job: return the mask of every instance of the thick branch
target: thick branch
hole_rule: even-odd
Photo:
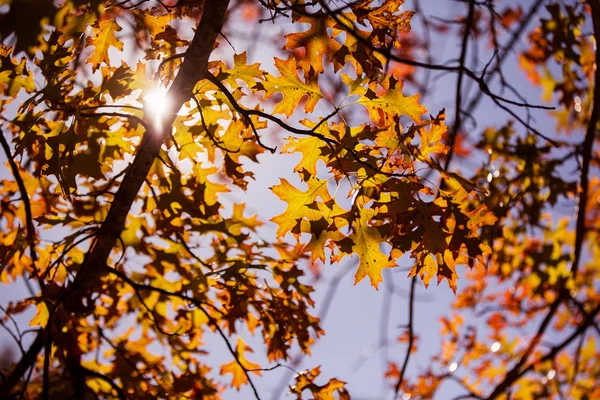
[[[207,0],[202,17],[191,44],[186,52],[185,58],[175,79],[167,94],[170,104],[164,118],[145,132],[142,142],[130,169],[123,179],[123,183],[115,195],[112,205],[92,247],[82,265],[76,281],[85,288],[93,287],[97,280],[86,278],[99,274],[106,266],[109,255],[122,231],[131,206],[144,182],[151,167],[159,152],[164,140],[168,137],[177,113],[181,106],[192,97],[193,89],[197,82],[206,76],[208,60],[213,48],[215,40],[221,29],[228,4],[228,0]]]
[[[585,216],[589,187],[589,173],[594,140],[596,136],[596,127],[600,117],[600,69],[596,68],[594,79],[594,88],[593,105],[582,148],[582,166],[580,178],[580,185],[577,216],[573,264],[571,270],[574,279],[580,266],[582,249],[586,233]],[[523,368],[529,356],[537,345],[559,307],[561,302],[569,298],[569,293],[565,289],[551,306],[536,335],[519,361],[507,374],[505,378],[493,391],[487,399],[492,400],[504,392],[531,368],[531,363],[529,367]],[[596,0],[588,0],[592,10],[592,19],[596,41],[600,40],[600,3]],[[598,311],[592,314],[592,319],[586,319],[586,323],[581,325],[576,333],[586,329],[594,323],[593,318]],[[565,342],[564,346],[559,346],[549,354],[553,356],[577,336],[573,336]],[[600,65],[600,47],[597,47],[595,57],[596,65]]]
[[[576,229],[575,254],[572,269],[573,276],[577,273],[579,267],[582,247],[586,230],[585,225],[585,215],[589,189],[589,173],[593,150],[594,139],[596,138],[596,129],[600,116],[600,46],[596,46],[595,60],[596,66],[594,78],[593,106],[582,149],[582,167],[580,181],[580,192],[579,196]],[[588,0],[592,10],[592,18],[596,43],[600,41],[600,3],[596,0]]]
[[[176,114],[183,104],[191,98],[195,84],[206,76],[209,57],[213,49],[215,41],[222,28],[229,0],[206,0],[202,17],[178,74],[167,94],[170,104],[159,124],[149,124],[151,129],[146,131],[134,160],[115,195],[107,216],[82,264],[74,282],[68,287],[62,297],[62,305],[67,308],[76,308],[88,294],[96,288],[101,277],[107,273],[107,261],[114,246],[122,231],[131,207],[165,139],[169,136]],[[18,364],[16,368],[0,387],[0,397],[10,394],[22,375],[35,361],[44,341],[40,332],[25,357]],[[63,301],[70,296],[69,301]]]

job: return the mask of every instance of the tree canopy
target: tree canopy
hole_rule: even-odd
[[[432,17],[420,2],[360,0],[0,0],[0,139],[7,168],[0,177],[0,282],[9,290],[24,281],[30,292],[2,304],[0,322],[17,351],[1,356],[0,398],[223,399],[241,389],[259,399],[265,396],[253,382],[280,367],[295,371],[288,389],[296,398],[350,399],[344,380],[322,374],[319,366],[295,372],[296,352],[306,355],[324,333],[312,287],[323,270],[340,269],[341,260],[351,260],[355,284],[364,280],[381,292],[394,290],[385,269],[404,271],[406,323],[393,332],[403,349],[391,351],[382,380],[393,398],[447,398],[442,386],[450,380],[459,386],[463,398],[483,399],[600,398],[599,324],[600,232],[599,70],[600,4],[597,0],[557,2],[537,0],[523,5],[491,0],[442,3],[451,17]],[[441,320],[439,350],[425,369],[410,360],[423,346],[415,321],[417,286],[454,292],[449,311]],[[257,215],[252,204],[262,200],[244,194],[260,176],[256,166],[276,154],[297,160],[292,175],[277,171],[279,181],[260,197],[276,196],[286,207],[278,215]],[[215,336],[226,345],[228,362],[215,364],[207,338]],[[438,39],[456,38],[457,51],[443,60]],[[488,121],[476,110],[481,103],[501,117]],[[525,80],[538,90],[522,91]],[[441,87],[440,79],[452,82],[453,87]]]

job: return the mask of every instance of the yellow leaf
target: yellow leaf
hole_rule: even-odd
[[[10,81],[10,77],[12,73],[12,71],[10,70],[7,70],[0,72],[0,85],[8,85],[8,84]]]
[[[281,74],[278,78],[271,75],[266,75],[266,81],[257,83],[255,88],[259,90],[265,90],[264,100],[279,92],[283,94],[283,98],[275,107],[273,114],[285,114],[288,118],[293,114],[297,106],[304,96],[308,96],[304,108],[306,113],[312,112],[319,100],[323,98],[316,79],[309,80],[305,83],[298,77],[296,60],[291,56],[286,60],[275,58],[275,65]]]
[[[359,256],[360,260],[359,267],[355,275],[355,284],[361,281],[365,276],[369,276],[372,286],[377,288],[382,279],[382,274],[381,272],[383,268],[390,268],[395,266],[395,262],[383,253],[380,249],[380,244],[385,241],[377,229],[368,225],[369,220],[375,215],[375,210],[364,209],[360,211],[360,218],[356,228],[356,232],[351,238],[354,243],[352,250]]]
[[[421,138],[421,145],[419,149],[420,156],[427,158],[430,154],[439,153],[445,154],[450,147],[442,142],[442,136],[446,133],[447,129],[444,123],[445,118],[445,114],[439,114],[436,120],[432,121],[428,131],[424,127],[418,131]]]
[[[1,241],[4,246],[11,246],[14,242],[16,238],[19,231],[18,229],[13,229],[12,231],[7,233],[8,234],[2,234],[2,236],[0,236],[2,239]]]
[[[316,176],[317,170],[316,166],[321,154],[320,147],[324,145],[323,141],[321,139],[314,137],[305,137],[301,138],[289,137],[287,142],[282,149],[282,153],[293,153],[298,152],[302,153],[302,157],[299,163],[295,166],[294,171],[302,173],[304,170],[312,176]]]
[[[148,31],[148,32],[153,39],[159,34],[165,31],[167,27],[173,19],[171,14],[167,14],[155,16],[150,13],[143,13],[143,20],[144,24]]]
[[[438,270],[438,264],[436,258],[432,254],[428,254],[425,258],[423,267],[420,271],[419,274],[423,280],[425,287],[428,287],[430,281],[434,277]]]
[[[355,94],[361,95],[357,102],[367,108],[370,118],[379,126],[383,126],[390,117],[404,115],[409,117],[416,123],[421,123],[421,115],[427,112],[426,108],[418,102],[421,95],[416,94],[408,97],[402,96],[403,82],[398,80],[393,87],[386,88],[383,94],[376,93],[378,82],[373,82],[369,83],[368,88],[360,86],[355,88]],[[384,115],[380,114],[380,110],[388,116],[387,119]]]
[[[45,303],[46,302],[40,301],[37,305],[37,310],[36,314],[32,320],[30,322],[30,326],[40,326],[43,328],[45,328],[47,324],[49,317],[49,312]]]
[[[334,394],[338,393],[338,395],[343,388],[344,390],[345,382],[339,380],[335,378],[333,378],[324,386],[320,388],[318,392],[313,393],[315,396],[315,400],[335,400]]]
[[[244,212],[246,208],[245,203],[234,203],[233,207],[233,211],[231,219],[231,225],[228,225],[228,231],[232,234],[236,236],[241,234],[242,227],[254,231],[255,228],[263,225],[263,223],[259,221],[257,215],[254,215],[249,218],[244,217]]]
[[[26,68],[26,64],[27,60],[23,57],[18,64],[14,68],[14,75],[10,83],[9,88],[9,93],[8,93],[10,97],[16,97],[21,89],[25,89],[26,92],[30,93],[35,90],[35,83],[32,77],[28,72]]]
[[[483,203],[474,210],[469,212],[465,212],[464,214],[469,217],[469,221],[467,223],[467,227],[472,230],[479,228],[485,225],[493,225],[498,219]]]
[[[350,398],[348,393],[344,387],[346,383],[335,378],[331,379],[324,385],[319,385],[315,383],[316,378],[320,375],[320,366],[296,375],[294,385],[290,387],[290,392],[297,395],[299,398],[303,398],[302,394],[307,390],[309,390],[315,400],[349,400]]]
[[[543,67],[543,74],[541,77],[540,84],[542,89],[542,93],[541,97],[544,102],[551,102],[552,98],[556,85],[556,79],[552,75],[550,71],[547,67]]]
[[[278,224],[277,235],[277,239],[291,232],[298,225],[303,218],[307,218],[310,221],[316,221],[324,216],[317,207],[311,207],[319,197],[323,201],[327,201],[331,199],[326,185],[327,181],[314,178],[308,181],[308,189],[304,192],[294,187],[285,179],[281,177],[280,184],[270,188],[280,199],[288,203],[288,206],[284,213],[272,218],[271,221]]]
[[[234,65],[231,70],[223,69],[223,72],[229,75],[227,82],[233,87],[238,87],[236,80],[238,79],[246,83],[249,87],[253,87],[257,81],[262,81],[265,73],[260,68],[260,64],[258,63],[247,65],[247,55],[245,51],[244,53],[234,55]]]
[[[92,70],[95,72],[99,67],[103,63],[110,66],[110,61],[108,51],[111,46],[119,50],[123,50],[123,43],[115,37],[115,33],[120,31],[122,28],[117,24],[116,19],[112,18],[106,20],[98,21],[91,27],[95,35],[90,37],[87,40],[87,46],[94,46],[94,50],[88,58],[87,62],[92,64]]]
[[[141,239],[138,235],[138,232],[141,232],[143,221],[144,223],[145,219],[137,217],[129,217],[125,228],[121,234],[121,238],[125,246],[135,246],[141,244]]]

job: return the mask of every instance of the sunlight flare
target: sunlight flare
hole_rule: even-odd
[[[166,113],[170,106],[170,102],[168,97],[166,88],[159,87],[144,97],[144,105],[146,109],[150,112],[152,117],[154,118],[154,122],[158,125],[160,125],[161,119]]]

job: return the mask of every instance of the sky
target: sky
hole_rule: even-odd
[[[346,382],[353,399],[393,399],[392,383],[382,378],[387,366],[387,360],[391,359],[401,365],[407,345],[395,340],[408,320],[408,295],[410,282],[405,268],[384,270],[384,282],[378,292],[365,281],[353,286],[356,258],[347,258],[337,265],[328,265],[323,268],[324,279],[315,286],[317,309],[332,283],[338,283],[337,290],[322,326],[326,333],[313,348],[312,356],[304,359],[296,369],[301,370],[321,364],[323,377],[336,377]],[[409,377],[428,366],[431,356],[440,351],[439,318],[449,314],[454,295],[444,281],[438,286],[433,284],[426,290],[419,280],[415,317],[415,331],[419,337],[419,350],[412,357],[407,373]],[[262,204],[248,203],[266,216],[279,214],[286,207],[283,203],[263,195],[271,184],[276,183],[280,175],[290,174],[299,157],[269,156],[260,157],[260,165],[256,166],[257,180],[249,185],[248,198],[259,197]],[[419,100],[433,115],[445,107],[447,116],[454,116],[454,103],[456,75],[433,73],[433,91]],[[476,138],[486,126],[504,124],[510,117],[484,98],[475,112],[473,119],[466,119],[464,129],[472,138]],[[431,53],[437,63],[449,63],[456,60],[460,52],[460,39],[454,30],[453,34],[433,36]],[[540,92],[530,84],[518,66],[514,52],[505,63],[504,73],[508,81],[519,89],[521,95],[533,103],[540,101]],[[466,14],[466,5],[451,1],[426,0],[420,3],[424,15],[428,18],[436,17],[450,19],[458,13]],[[279,392],[282,382],[293,377],[294,373],[286,370],[276,370],[257,381],[263,392],[271,394],[270,400],[292,398]],[[447,399],[464,393],[454,382],[446,381],[436,395],[436,399]],[[543,131],[554,131],[554,122],[546,117],[545,112],[534,113],[534,126]],[[455,168],[472,168],[481,164],[482,160],[468,159],[455,161]],[[478,68],[482,68],[492,55],[491,49],[479,48]],[[257,52],[249,54],[249,61],[263,62],[263,68],[268,64],[261,52],[265,50],[257,45]],[[415,16],[412,21],[412,32],[418,35],[421,28],[420,19]],[[527,42],[518,42],[514,50],[524,50]],[[414,88],[406,85],[404,95],[416,93]],[[413,2],[407,1],[402,10],[414,9]],[[532,2],[524,0],[521,4],[526,11]],[[478,89],[472,85],[468,94],[474,95]],[[461,375],[460,364],[454,374]],[[242,392],[239,398],[247,398],[248,394]],[[385,342],[386,335],[389,347],[381,347]],[[390,294],[389,287],[395,287],[394,294]],[[349,273],[343,273],[345,267],[350,267]],[[459,273],[459,277],[465,274],[464,267]],[[464,281],[458,280],[459,291]],[[535,26],[535,18],[528,26]],[[493,90],[498,90],[498,85],[493,85]],[[382,330],[387,330],[388,335],[382,334]],[[407,262],[403,267],[411,267]]]
[[[377,292],[366,279],[357,285],[353,284],[357,258],[346,257],[340,264],[322,266],[322,278],[314,284],[315,291],[316,313],[324,315],[324,301],[334,291],[334,296],[321,325],[326,333],[312,348],[312,356],[304,358],[294,369],[299,371],[321,365],[322,377],[335,377],[346,382],[353,399],[393,399],[391,381],[382,381],[388,359],[401,363],[407,346],[396,341],[408,319],[408,294],[410,281],[407,277],[408,261],[396,269],[384,270],[384,282]],[[258,214],[264,222],[283,212],[286,206],[268,189],[278,183],[280,178],[294,179],[293,169],[301,155],[278,154],[259,154],[259,164],[246,164],[256,173],[256,180],[249,184],[247,192],[235,191],[221,196],[223,204],[246,201],[249,211]],[[419,352],[412,357],[408,372],[409,377],[428,366],[430,356],[439,351],[439,317],[447,314],[454,295],[445,282],[437,286],[433,284],[426,290],[419,281],[417,292],[415,330],[419,337]],[[283,27],[265,23],[254,27],[237,24],[227,36],[237,53],[248,50],[249,62],[260,62],[265,69],[273,70],[272,55],[283,56],[279,50],[281,41],[274,45],[271,39],[280,36]],[[434,74],[434,90],[420,100],[433,115],[443,108],[452,116],[456,75]],[[272,400],[293,398],[281,386],[295,374],[282,366],[253,379],[263,398]],[[459,58],[459,38],[453,34],[433,37],[432,55],[440,63]],[[466,5],[451,1],[426,0],[420,3],[425,17],[451,18],[466,9]],[[232,360],[220,338],[209,335],[206,340],[211,353],[205,361],[217,376],[221,364]],[[507,62],[506,75],[511,83],[521,89],[521,94],[533,101],[539,100],[539,93],[532,88],[516,65],[514,56]],[[504,123],[508,117],[484,100],[474,115],[476,121],[485,121],[485,125]],[[0,289],[0,304],[4,305],[9,301],[28,294],[22,282]],[[255,353],[249,358],[265,367],[269,366],[265,358],[261,356],[260,336],[252,339],[244,335],[251,347],[255,347]],[[445,383],[435,399],[446,399],[462,393],[455,384]],[[223,396],[227,399],[246,399],[252,397],[249,388],[245,387],[239,393],[232,389]],[[283,132],[272,132],[265,142],[280,147],[282,137],[289,136]],[[553,124],[540,115],[535,125],[542,129],[553,129]],[[484,126],[474,126],[471,120],[466,120],[465,129],[476,136]],[[275,224],[269,223],[259,233],[274,239]],[[480,52],[479,61],[484,64],[491,55],[489,50]],[[417,36],[421,27],[419,18],[414,17],[412,27]],[[458,167],[468,168],[478,164],[482,160],[472,159]],[[23,315],[20,322],[25,326],[33,314],[33,310]],[[9,176],[9,169],[0,166],[0,180]],[[259,39],[247,33],[249,29],[263,32]],[[9,339],[5,332],[0,332],[0,343],[8,343]],[[414,89],[407,85],[405,95],[414,94]],[[408,1],[403,10],[413,9],[412,1]],[[232,53],[228,50],[219,50],[226,57]],[[5,157],[1,153],[0,160],[4,165]],[[529,2],[523,1],[523,8],[527,8]],[[227,48],[227,43],[221,43],[221,49]],[[230,377],[225,377],[222,382],[229,382]],[[462,373],[459,365],[456,374]],[[306,281],[312,281],[309,273]]]
[[[353,286],[356,258],[346,258],[340,264],[323,266],[324,280],[315,285],[317,310],[333,283],[337,283],[337,291],[322,325],[326,333],[313,348],[312,356],[305,358],[296,369],[301,370],[321,365],[322,377],[336,377],[346,382],[353,399],[394,399],[391,381],[382,381],[389,358],[401,365],[407,345],[396,341],[408,319],[408,299],[410,279],[407,279],[406,263],[397,269],[384,270],[384,282],[378,292],[365,281]],[[408,371],[409,378],[428,366],[431,356],[440,350],[439,317],[448,315],[454,295],[444,281],[438,286],[433,284],[426,290],[419,280],[415,319],[415,331],[419,337],[419,351],[412,356]],[[299,155],[264,155],[259,158],[260,164],[255,166],[257,180],[249,185],[247,199],[259,198],[260,202],[248,201],[249,205],[265,217],[277,215],[285,209],[285,204],[266,194],[269,187],[278,182],[280,176],[293,176],[293,167],[299,159]],[[434,90],[420,100],[433,115],[445,107],[448,116],[454,115],[455,75],[433,73]],[[465,120],[465,131],[475,139],[485,126],[505,123],[509,116],[484,99],[474,114],[474,120],[482,123],[476,127],[471,119]],[[432,54],[435,61],[442,64],[457,59],[460,52],[460,38],[455,34],[433,36]],[[282,368],[264,373],[264,377],[256,381],[261,392],[270,394],[270,400],[292,398],[280,392],[282,382],[293,377],[294,373]],[[524,97],[533,102],[539,101],[540,93],[533,88],[518,67],[516,57],[512,54],[506,63],[505,76],[520,92]],[[421,1],[422,12],[427,18],[436,17],[450,19],[458,13],[465,13],[466,6],[457,2]],[[456,384],[446,380],[435,399],[447,399],[464,393]],[[264,69],[269,67],[267,49],[258,44],[249,55],[249,61],[261,62]],[[535,126],[542,130],[553,129],[553,123],[538,112]],[[469,159],[456,162],[456,168],[470,168],[481,164],[483,160]],[[489,49],[480,49],[478,60],[481,69],[492,55]],[[419,18],[414,16],[411,31],[418,35],[421,27]],[[406,85],[404,95],[416,93],[414,88]],[[414,4],[408,0],[402,10],[411,10]],[[242,391],[238,399],[248,398],[249,393]],[[526,10],[531,2],[523,1],[521,6]],[[523,42],[517,44],[517,49],[522,49],[527,45]],[[387,336],[388,347],[381,346]],[[234,48],[243,47],[233,40]],[[474,94],[477,88],[472,86],[470,94]],[[461,375],[460,364],[455,374]],[[389,287],[394,287],[394,294],[390,294]],[[348,273],[343,273],[346,267],[351,269]],[[382,330],[387,330],[387,335],[381,334]],[[459,279],[459,291],[463,282]],[[464,269],[458,273],[464,276]]]

